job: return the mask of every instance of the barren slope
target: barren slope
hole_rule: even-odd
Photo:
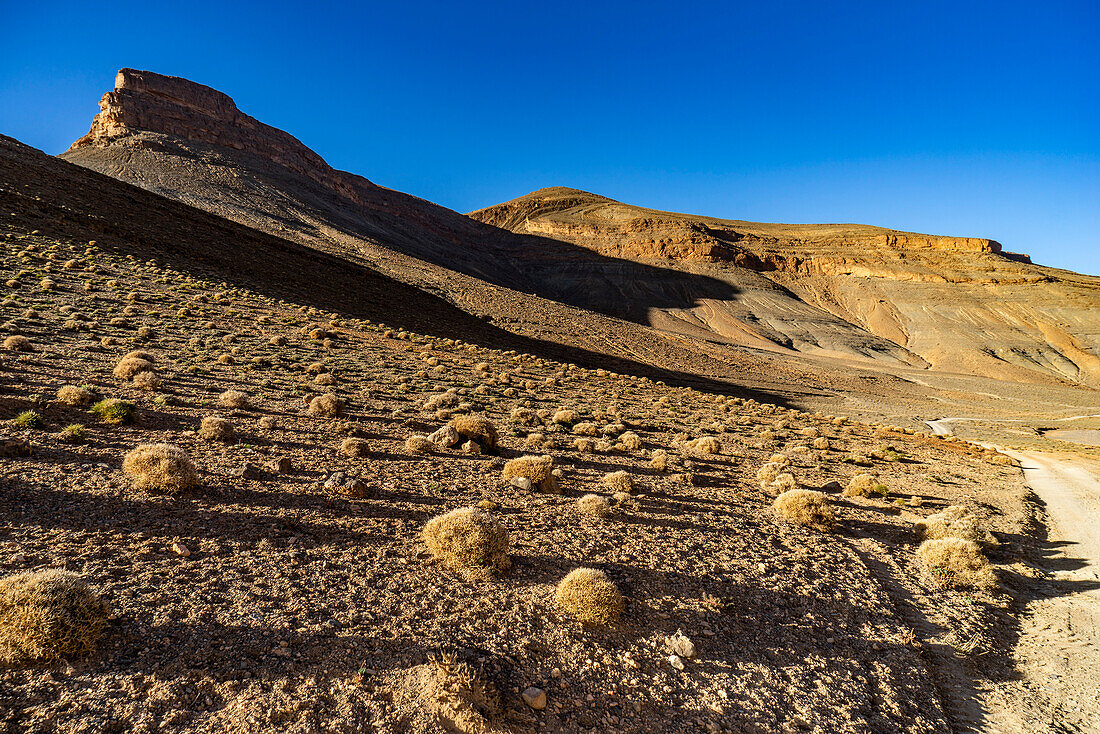
[[[898,358],[941,371],[970,373],[1023,382],[1058,381],[1100,386],[1100,318],[1100,279],[1032,265],[1025,256],[1002,253],[999,243],[984,239],[930,236],[851,224],[799,225],[752,223],[644,209],[573,189],[550,188],[470,214],[474,218],[504,228],[577,244],[605,255],[694,273],[729,284],[727,296],[709,294],[695,305],[669,308],[656,303],[649,322],[667,329],[705,329],[737,343],[768,343],[807,352],[858,353],[881,361]]]

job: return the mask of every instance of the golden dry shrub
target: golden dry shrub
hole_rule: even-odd
[[[757,473],[757,478],[762,488],[769,486],[774,482],[781,472],[781,465],[772,462],[768,462],[761,466]]]
[[[599,480],[599,485],[612,493],[621,492],[630,493],[633,489],[633,482],[631,477],[627,471],[623,470],[619,470],[605,475]]]
[[[352,458],[364,458],[369,456],[370,450],[368,442],[362,439],[356,438],[346,438],[340,445],[339,452],[343,455]]]
[[[515,478],[527,478],[539,490],[545,492],[556,492],[558,488],[557,480],[553,473],[553,459],[550,455],[534,456],[529,455],[513,459],[507,462],[503,469],[503,478],[507,480]]]
[[[775,453],[770,456],[768,463],[773,463],[783,467],[789,466],[791,462],[789,457],[780,453]]]
[[[78,574],[55,568],[10,575],[0,579],[0,662],[15,663],[84,655],[92,651],[107,621],[109,607]]]
[[[799,430],[798,433],[802,436],[809,438],[817,438],[820,434],[819,429],[812,427],[808,427]]]
[[[20,335],[12,335],[4,339],[3,346],[6,350],[13,351],[23,351],[21,352],[31,351],[32,346],[30,340],[24,336]]]
[[[591,453],[595,451],[596,443],[592,438],[578,437],[573,441],[573,445],[576,450],[583,453]]]
[[[652,451],[649,466],[659,472],[664,472],[668,467],[668,455],[666,450],[662,449],[656,449]]]
[[[231,409],[247,409],[249,406],[249,396],[245,393],[241,391],[231,389],[224,392],[219,396],[219,404],[223,407]]]
[[[133,377],[132,381],[133,385],[139,389],[149,391],[155,390],[161,386],[162,381],[161,377],[154,372],[149,371],[140,372]]]
[[[523,425],[539,425],[541,422],[536,413],[529,408],[517,407],[511,411],[510,418],[511,422]]]
[[[560,409],[554,413],[551,420],[554,424],[571,425],[577,422],[578,417],[575,411],[568,409]]]
[[[828,503],[824,494],[818,491],[801,489],[791,489],[780,493],[774,502],[773,507],[776,513],[784,519],[805,526],[824,531],[830,530],[836,521],[832,510]]]
[[[335,417],[341,414],[343,407],[343,403],[335,394],[327,393],[310,399],[308,406],[308,414],[323,417]]]
[[[604,497],[600,495],[590,493],[583,496],[577,500],[576,505],[577,510],[583,515],[596,518],[603,518],[608,516],[611,512],[611,506],[608,500]]]
[[[91,392],[84,388],[72,385],[65,385],[58,389],[57,396],[58,401],[65,405],[76,407],[86,405],[91,402],[93,396]]]
[[[919,547],[917,553],[926,570],[933,579],[944,586],[966,586],[980,588],[991,588],[997,585],[996,575],[991,565],[982,553],[978,544],[970,540],[954,537],[925,540]]]
[[[984,527],[976,516],[965,506],[954,505],[915,522],[914,526],[924,540],[951,538],[960,538],[974,542],[984,547],[991,547],[999,544],[995,537]]]
[[[201,424],[198,433],[199,437],[208,440],[231,441],[235,436],[235,429],[230,421],[220,416],[213,415],[209,415],[202,418]]]
[[[140,490],[181,491],[195,487],[198,483],[198,474],[188,455],[180,448],[170,444],[161,443],[139,445],[127,454],[122,465],[123,472],[129,477],[134,487]]]
[[[572,427],[572,431],[575,435],[592,437],[599,436],[600,432],[598,427],[594,422],[583,422],[577,423]]]
[[[685,442],[685,447],[697,453],[706,455],[719,454],[721,451],[721,442],[716,438],[712,436],[704,436]]]
[[[496,452],[498,448],[498,432],[493,422],[483,415],[460,415],[453,418],[449,424],[459,435],[463,439],[475,442],[483,452],[488,453]]]
[[[771,489],[781,493],[796,488],[799,484],[792,473],[784,472],[778,475],[769,486]]]
[[[632,431],[628,431],[619,435],[619,441],[626,450],[635,451],[640,450],[643,444],[639,435]]]
[[[124,359],[142,359],[151,363],[155,364],[157,360],[155,355],[145,350],[135,350],[124,355]]]
[[[531,433],[526,436],[524,442],[525,446],[534,449],[540,448],[546,444],[546,438],[544,434],[535,432],[537,433]]]
[[[828,450],[831,445],[829,441],[826,437],[821,436],[814,439],[812,445],[814,449],[823,450]]]
[[[436,448],[436,444],[426,436],[419,434],[409,436],[405,443],[405,448],[408,453],[415,454],[428,454],[433,452]]]
[[[558,584],[555,593],[555,601],[558,607],[578,621],[587,625],[607,625],[616,623],[622,615],[624,600],[617,586],[601,570],[588,568],[577,568],[566,575]]]
[[[427,523],[422,532],[422,537],[429,551],[451,569],[460,572],[471,570],[504,571],[511,565],[508,554],[510,539],[508,531],[494,516],[477,507],[463,507],[434,518]]]
[[[877,479],[874,475],[867,473],[859,473],[852,477],[842,493],[845,496],[859,496],[863,497],[872,495],[879,483]]]
[[[139,357],[126,356],[117,364],[113,371],[115,377],[121,379],[132,379],[138,374],[142,372],[150,372],[154,370],[154,364],[149,360]]]
[[[262,416],[258,421],[258,425],[261,429],[268,430],[272,430],[278,428],[278,420],[273,416]]]

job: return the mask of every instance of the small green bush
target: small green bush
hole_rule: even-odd
[[[45,423],[41,415],[37,412],[32,410],[21,412],[14,420],[15,424],[26,429],[41,429]]]
[[[117,425],[128,424],[134,422],[135,408],[134,404],[115,398],[106,398],[94,404],[90,411],[106,424]]]

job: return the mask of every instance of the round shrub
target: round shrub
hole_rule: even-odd
[[[623,597],[615,584],[601,570],[586,568],[578,568],[566,575],[558,584],[555,594],[555,602],[562,610],[581,623],[591,625],[603,625],[614,624],[621,616],[624,605]]]
[[[368,442],[364,440],[356,438],[347,438],[340,444],[339,452],[343,455],[352,458],[364,458],[369,456],[370,450]]]
[[[13,335],[6,338],[3,342],[3,347],[10,351],[20,351],[22,352],[31,351],[32,347],[30,340],[24,336],[20,335]]]
[[[556,492],[558,488],[557,479],[553,474],[553,460],[550,455],[542,456],[525,456],[513,459],[507,462],[503,469],[503,478],[507,480],[519,477],[525,478],[531,481],[538,490],[545,492]]]
[[[63,404],[76,407],[86,405],[91,401],[93,396],[91,392],[81,387],[70,385],[64,385],[57,391],[57,400]]]
[[[233,409],[247,409],[249,406],[249,398],[247,394],[237,390],[228,390],[219,395],[219,402],[222,407]]]
[[[429,521],[423,530],[422,537],[429,551],[453,570],[463,572],[471,570],[504,571],[511,565],[508,554],[510,540],[508,531],[497,519],[484,510],[474,507],[464,507],[452,511]]]
[[[407,452],[414,454],[428,454],[433,452],[436,448],[436,444],[426,436],[419,434],[408,437],[405,443],[405,448]]]
[[[131,480],[134,487],[140,490],[179,491],[192,488],[198,484],[198,475],[190,459],[182,449],[170,444],[141,444],[126,455],[123,464],[123,471]]]
[[[126,356],[116,366],[113,371],[115,377],[121,379],[132,379],[138,374],[142,372],[150,372],[154,370],[154,365],[151,361],[138,357],[134,357]]]
[[[449,425],[455,429],[461,438],[476,443],[484,453],[495,453],[498,448],[498,433],[494,423],[484,416],[478,415],[459,415],[452,419]]]
[[[961,538],[952,537],[948,538],[926,540],[919,547],[917,553],[929,574],[939,583],[946,586],[968,586],[980,588],[990,588],[997,585],[997,578],[991,565],[982,553],[977,543]]]
[[[582,514],[590,517],[601,518],[607,517],[611,512],[611,506],[608,500],[603,496],[596,494],[586,494],[577,500],[576,505],[577,510]]]
[[[235,436],[235,429],[230,421],[220,416],[213,415],[209,415],[202,418],[200,429],[198,432],[199,437],[209,440],[231,441]]]
[[[833,512],[827,502],[824,494],[818,491],[799,489],[792,489],[781,493],[775,500],[773,506],[777,515],[789,521],[802,525],[824,531],[828,531],[833,527],[835,520]]]
[[[90,411],[105,423],[112,425],[128,424],[134,421],[135,406],[131,403],[115,398],[107,398],[97,402],[91,407]]]
[[[633,489],[633,482],[629,473],[625,469],[605,474],[600,480],[598,484],[602,487],[613,493],[618,492],[630,493]]]
[[[330,394],[325,394],[316,397],[310,400],[308,407],[309,414],[322,417],[335,417],[341,414],[343,407],[343,403],[336,395]]]
[[[11,663],[84,655],[92,651],[106,623],[108,612],[107,604],[76,574],[58,568],[12,575],[0,579],[0,661]]]

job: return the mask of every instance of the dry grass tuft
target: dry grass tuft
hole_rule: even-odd
[[[450,424],[458,433],[461,438],[472,441],[479,446],[482,452],[489,453],[495,453],[498,448],[498,432],[492,421],[481,415],[460,415],[453,418]]]
[[[595,518],[604,518],[611,514],[612,510],[610,503],[605,497],[597,494],[586,494],[577,500],[576,505],[577,510],[583,515]]]
[[[916,522],[914,526],[925,540],[956,538],[972,541],[983,547],[991,547],[999,544],[994,536],[982,526],[978,518],[966,507],[959,505],[954,505]]]
[[[84,655],[92,651],[107,621],[109,607],[77,574],[59,569],[47,569],[6,576],[0,580],[0,661],[15,663],[37,660],[52,660],[63,657]]]
[[[633,482],[631,477],[628,472],[624,470],[620,470],[605,475],[599,480],[599,485],[612,493],[621,492],[630,493],[633,489]]]
[[[231,441],[235,436],[235,429],[230,421],[220,416],[213,415],[209,415],[202,418],[200,429],[198,432],[199,437],[208,440]]]
[[[576,412],[570,409],[560,409],[554,413],[551,419],[553,423],[562,425],[569,426],[577,422],[578,418]]]
[[[405,446],[406,451],[412,454],[429,454],[434,452],[436,445],[433,441],[426,436],[419,434],[410,436],[406,441]]]
[[[198,476],[194,466],[185,452],[181,448],[169,444],[141,444],[127,454],[123,463],[123,471],[131,480],[135,489],[144,490],[179,491],[192,488],[198,484]]]
[[[113,371],[115,377],[121,379],[132,379],[138,374],[142,372],[151,372],[155,369],[152,361],[139,357],[126,356],[117,364]]]
[[[850,497],[855,496],[866,497],[875,494],[885,495],[887,492],[887,488],[879,482],[874,475],[867,473],[860,473],[852,477],[842,494]]]
[[[721,451],[721,442],[716,438],[712,436],[703,436],[696,439],[684,442],[685,447],[699,454],[708,455],[719,454]]]
[[[91,392],[81,387],[70,385],[65,385],[58,389],[57,396],[58,401],[65,405],[76,407],[86,405],[91,402],[93,396]]]
[[[150,371],[138,372],[134,377],[132,381],[134,386],[142,390],[150,391],[158,389],[162,383],[162,379],[154,372]]]
[[[561,580],[556,588],[555,601],[560,608],[576,620],[589,625],[603,625],[614,624],[621,616],[624,605],[623,597],[615,584],[601,570],[586,568],[579,568],[572,571]]]
[[[312,415],[323,417],[335,417],[341,414],[343,407],[343,403],[336,395],[330,394],[324,394],[311,399],[308,406],[308,413]]]
[[[667,451],[663,449],[654,449],[651,454],[651,459],[649,463],[650,467],[657,471],[662,472],[666,471],[668,467],[668,458]]]
[[[464,507],[452,511],[429,521],[423,530],[422,537],[430,552],[453,570],[460,572],[474,571],[505,571],[511,566],[508,554],[510,540],[508,531],[497,519],[484,510],[474,507]]]
[[[817,491],[800,489],[792,489],[783,492],[776,498],[773,505],[774,509],[779,516],[792,522],[823,531],[831,530],[835,522],[834,514],[823,493]]]
[[[356,438],[347,438],[341,444],[339,450],[342,455],[352,458],[364,458],[369,456],[370,450],[368,442],[364,440]]]
[[[919,546],[917,554],[928,572],[937,583],[946,586],[967,586],[979,588],[991,588],[997,586],[997,578],[991,565],[982,553],[977,543],[961,538],[952,537],[948,538],[926,540]]]
[[[526,478],[532,482],[538,490],[545,492],[556,492],[558,488],[557,480],[553,473],[553,460],[550,455],[542,456],[524,456],[508,461],[503,468],[503,478],[507,480],[518,477]]]
[[[228,390],[219,395],[219,402],[222,407],[233,409],[247,409],[250,404],[248,395],[243,392],[236,390]]]
[[[642,440],[638,434],[632,431],[628,431],[619,435],[619,442],[621,443],[625,450],[634,451],[640,450],[642,448],[643,444]]]
[[[757,478],[762,488],[766,488],[774,482],[781,472],[781,465],[772,462],[768,462],[761,466],[757,473]]]
[[[599,436],[600,432],[598,427],[594,422],[584,422],[576,423],[572,428],[573,434],[580,436],[587,436],[592,437]]]
[[[13,351],[20,351],[22,352],[31,351],[32,347],[30,340],[26,337],[21,335],[13,335],[6,338],[3,342],[3,346],[6,350]]]

